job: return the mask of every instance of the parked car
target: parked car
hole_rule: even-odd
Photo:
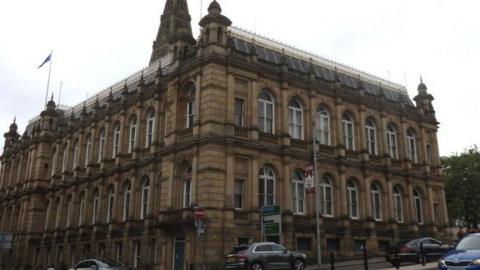
[[[480,233],[476,233],[465,236],[457,245],[454,250],[451,251],[445,255],[439,260],[438,269],[441,270],[459,269],[466,270],[480,270]]]
[[[386,255],[386,260],[394,266],[398,259],[398,263],[408,262],[421,263],[421,244],[423,244],[423,248],[425,255],[426,260],[429,261],[437,260],[449,251],[455,247],[452,245],[443,243],[435,238],[427,237],[418,238],[408,241],[401,242],[394,247],[389,250]]]
[[[70,268],[69,270],[128,270],[129,268],[121,263],[117,261],[105,259],[88,259],[79,262]]]
[[[306,264],[306,255],[298,252],[290,251],[278,244],[269,242],[263,242],[259,243],[255,243],[250,245],[241,245],[234,248],[225,258],[225,269],[232,270],[240,269],[245,270],[283,269],[305,270]]]

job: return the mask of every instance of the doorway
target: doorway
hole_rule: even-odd
[[[172,270],[184,270],[185,260],[184,254],[185,248],[185,238],[181,237],[176,237],[174,240],[174,248],[173,261]]]

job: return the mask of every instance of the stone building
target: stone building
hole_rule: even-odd
[[[51,100],[39,116],[30,121],[23,135],[19,135],[15,122],[6,134],[0,174],[0,231],[14,234],[13,248],[2,251],[0,264],[5,268],[41,269],[60,262],[71,264],[87,257],[113,258],[141,269],[183,270],[205,266],[210,269],[220,267],[224,256],[235,244],[261,241],[260,206],[280,204],[282,217],[282,235],[266,239],[278,241],[289,248],[303,251],[314,259],[316,252],[314,194],[305,192],[304,168],[313,161],[313,133],[318,141],[319,191],[321,195],[321,243],[324,256],[331,249],[344,256],[355,256],[363,245],[378,254],[394,241],[424,234],[445,236],[448,223],[443,182],[441,176],[437,137],[438,124],[432,104],[433,98],[422,81],[413,104],[404,87],[234,27],[215,0],[209,5],[207,15],[200,20],[201,35],[193,39],[187,0],[167,0],[149,66],[72,108],[58,106]],[[205,208],[204,235],[196,234],[193,206]]]

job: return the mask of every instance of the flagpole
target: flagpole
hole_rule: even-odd
[[[48,99],[49,89],[51,74],[52,61],[53,61],[50,57],[49,64],[49,70],[47,82],[46,94],[45,99],[45,104],[44,102],[45,106],[46,106]]]

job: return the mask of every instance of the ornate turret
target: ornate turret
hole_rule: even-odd
[[[435,117],[435,111],[433,107],[432,101],[434,100],[433,96],[428,93],[426,84],[423,81],[422,77],[420,77],[420,83],[418,86],[417,91],[418,89],[418,95],[413,99],[415,100],[417,109],[423,114],[427,116]]]
[[[214,1],[209,5],[208,10],[208,14],[202,18],[199,24],[202,28],[202,32],[203,44],[206,46],[213,44],[225,47],[227,46],[227,40],[228,28],[232,23],[230,19],[225,16],[221,14],[222,10],[219,4],[216,0],[212,0]]]
[[[19,140],[20,136],[17,131],[18,131],[18,127],[16,123],[16,117],[14,117],[13,123],[10,125],[9,130],[8,132],[4,134],[5,141],[4,144],[4,151],[8,149],[14,145]]]
[[[187,0],[167,0],[166,2],[157,36],[153,44],[153,49],[150,61],[152,63],[157,60],[178,48],[190,47],[194,45],[196,42],[192,35],[191,22],[191,18],[189,14]]]
[[[41,125],[40,129],[46,131],[51,131],[56,130],[58,123],[59,114],[56,109],[56,105],[53,99],[54,99],[53,93],[51,97],[51,98],[48,102],[45,110],[41,112],[40,117],[41,115]]]

